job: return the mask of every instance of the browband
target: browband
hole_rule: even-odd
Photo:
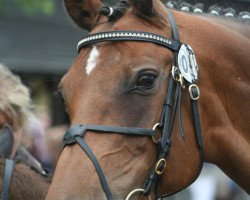
[[[172,40],[160,35],[146,32],[134,31],[110,31],[108,32],[101,32],[93,34],[91,34],[87,36],[80,41],[77,46],[77,50],[79,53],[81,49],[87,45],[101,42],[114,41],[134,41],[149,42],[157,44],[167,48],[175,52],[178,52],[182,44],[177,40]]]

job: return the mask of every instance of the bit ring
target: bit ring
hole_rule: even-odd
[[[131,198],[134,194],[139,192],[143,193],[146,191],[144,189],[140,188],[136,189],[135,189],[130,192],[127,196],[125,200],[130,200]],[[148,199],[148,200],[152,200],[151,196],[149,194]]]

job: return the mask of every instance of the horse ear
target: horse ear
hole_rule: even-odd
[[[154,11],[153,0],[130,0],[130,3],[133,5],[137,12],[146,16],[151,17],[154,15]]]
[[[102,6],[102,4],[100,0],[64,0],[64,3],[67,11],[70,16],[77,25],[82,28],[89,31],[91,30],[93,26],[100,7]]]

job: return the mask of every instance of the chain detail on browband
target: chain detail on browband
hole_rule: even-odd
[[[146,32],[134,31],[110,31],[108,32],[103,32],[92,34],[89,35],[84,38],[78,43],[77,48],[78,52],[84,47],[90,44],[99,43],[99,42],[116,41],[134,41],[149,42],[157,44],[167,48],[173,51],[177,52],[182,44],[177,40],[172,40],[160,35]]]

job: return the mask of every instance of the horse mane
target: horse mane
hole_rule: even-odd
[[[168,1],[168,2],[162,4],[168,9],[178,10],[182,12],[204,16],[212,16],[215,18],[221,19],[219,21],[222,19],[233,22],[240,22],[245,24],[250,25],[250,13],[247,11],[236,11],[234,8],[230,7],[223,8],[222,6],[214,5],[206,6],[202,3],[197,3],[193,5],[189,3],[185,2]],[[129,6],[128,0],[121,0],[116,6],[112,7],[113,9],[113,14],[109,16],[109,21],[116,21],[122,17],[125,13],[127,9]],[[99,13],[102,15],[108,16],[110,14],[110,10],[108,5],[105,5],[100,8]],[[248,18],[244,18],[244,16],[246,17]]]
[[[250,31],[250,13],[247,11],[241,11],[236,12],[236,10],[230,7],[224,8],[220,6],[214,5],[206,6],[201,3],[197,3],[193,5],[189,3],[183,2],[168,1],[167,3],[163,3],[165,9],[176,10],[187,14],[201,17],[225,27],[235,32],[237,32],[241,35],[249,39]],[[121,0],[118,4],[112,7],[113,11],[112,15],[110,15],[110,6],[105,5],[100,8],[99,13],[101,15],[109,16],[109,21],[114,22],[120,19],[125,13],[130,6],[128,0]],[[139,16],[139,18],[142,18],[148,21],[153,25],[157,27],[161,27],[164,26],[165,19],[160,12],[156,12],[153,19],[146,16]],[[242,18],[242,16],[248,16],[249,18]]]
[[[222,5],[214,4],[216,5],[206,5],[202,3],[197,3],[193,5],[189,3],[185,2],[180,2],[178,3],[174,1],[169,1],[163,5],[166,6],[164,7],[187,13],[202,16],[210,16],[216,19],[217,18],[221,20],[223,19],[231,22],[235,22],[239,23],[240,22],[245,24],[250,25],[250,12],[246,10],[245,11],[237,10],[231,7],[226,7]]]

